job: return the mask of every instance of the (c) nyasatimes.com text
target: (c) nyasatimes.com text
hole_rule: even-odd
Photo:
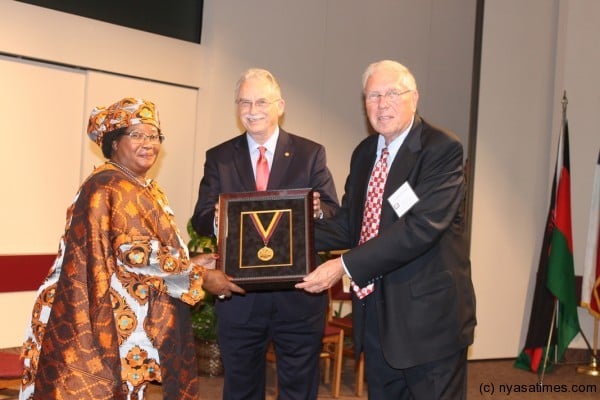
[[[492,395],[496,393],[508,396],[512,393],[598,393],[598,386],[594,384],[575,384],[571,385],[563,384],[495,384],[492,382],[484,382],[479,385],[480,394],[490,394]]]

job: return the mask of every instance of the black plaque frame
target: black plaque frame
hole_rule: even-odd
[[[311,189],[289,189],[284,190],[253,192],[223,193],[219,196],[218,243],[219,257],[217,265],[223,272],[232,277],[234,282],[247,290],[277,290],[291,288],[315,267],[313,215],[313,198]],[[259,250],[265,246],[273,251],[273,257],[268,260],[259,258]],[[272,233],[266,244],[264,233],[271,224]]]

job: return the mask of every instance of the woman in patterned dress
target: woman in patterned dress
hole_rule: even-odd
[[[156,161],[163,140],[157,110],[154,104],[142,99],[126,98],[108,107],[97,107],[91,112],[87,132],[89,137],[101,147],[107,162],[96,169],[83,183],[67,213],[66,229],[60,241],[58,255],[38,293],[23,347],[24,371],[20,399],[143,399],[146,386],[151,381],[161,382],[164,399],[198,399],[197,369],[188,306],[202,300],[205,290],[223,296],[244,292],[220,271],[214,269],[216,255],[202,255],[190,260],[187,248],[181,237],[164,193],[146,174]]]

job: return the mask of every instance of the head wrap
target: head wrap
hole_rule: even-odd
[[[95,107],[92,111],[89,120],[87,131],[89,138],[102,147],[102,138],[108,132],[121,128],[144,123],[153,125],[160,130],[160,125],[158,111],[154,103],[138,98],[125,98],[107,107]]]

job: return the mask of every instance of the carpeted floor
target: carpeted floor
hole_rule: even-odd
[[[545,375],[542,386],[538,386],[538,378],[535,374],[512,367],[514,360],[501,360],[470,361],[468,368],[468,400],[483,399],[532,400],[600,400],[600,376],[592,376],[576,372],[577,366],[588,364],[573,359],[567,363],[560,365]],[[366,387],[362,397],[356,397],[354,393],[353,366],[351,361],[345,360],[342,382],[340,400],[348,400],[367,399]],[[201,400],[221,400],[223,380],[221,377],[202,377],[200,385],[201,389]],[[0,400],[17,399],[19,380],[0,380]],[[266,400],[275,400],[274,375],[274,366],[270,363],[267,377],[268,391]],[[163,398],[160,385],[151,385],[148,392],[147,400],[159,400]],[[319,393],[319,399],[332,399],[330,385],[322,384]]]
[[[542,385],[539,385],[539,379],[536,374],[513,367],[514,360],[492,360],[488,361],[469,361],[468,382],[468,399],[484,399],[535,400],[600,400],[600,378],[583,374],[577,372],[577,366],[587,364],[567,364],[556,366],[553,371],[545,374]]]
[[[577,364],[561,365],[545,375],[542,388],[545,392],[539,392],[538,375],[512,367],[514,360],[490,360],[488,361],[470,361],[468,368],[468,400],[483,399],[532,400],[600,400],[600,378],[582,374],[576,371]],[[345,360],[342,382],[340,400],[346,400],[367,399],[366,387],[362,397],[356,397],[354,393],[353,367],[351,361]],[[222,389],[222,378],[205,378],[201,380],[202,399],[221,399]],[[322,384],[319,393],[319,399],[332,399],[330,385]],[[270,384],[266,400],[275,400],[273,384]],[[274,371],[271,370],[267,379],[267,383],[272,383]],[[152,393],[151,400],[161,400],[161,395]]]

